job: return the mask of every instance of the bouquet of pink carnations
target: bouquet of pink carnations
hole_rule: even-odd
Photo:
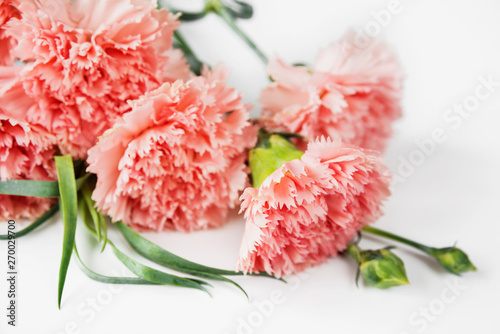
[[[413,246],[436,259],[447,270],[455,274],[475,269],[465,253],[456,247],[433,248],[370,226],[382,215],[381,206],[390,193],[391,177],[380,156],[391,136],[392,122],[401,116],[402,70],[393,51],[378,39],[359,47],[352,32],[320,52],[314,65],[288,64],[278,58],[268,59],[238,26],[236,21],[252,17],[252,7],[240,1],[207,0],[201,12],[189,13],[162,6],[153,0],[5,0],[0,3],[0,216],[4,221],[34,219],[33,223],[18,232],[0,236],[9,240],[31,233],[59,211],[64,225],[58,301],[60,305],[68,267],[72,257],[88,277],[105,283],[173,285],[207,291],[207,280],[226,281],[245,291],[226,276],[247,274],[279,279],[322,263],[339,253],[352,256],[366,284],[381,288],[409,284],[403,262],[388,247],[378,250],[363,250],[357,245],[362,234],[371,233]],[[216,14],[247,43],[266,64],[270,83],[261,93],[262,117],[250,120],[250,106],[243,103],[237,90],[226,85],[228,70],[222,65],[202,64],[177,30],[181,21],[198,20],[211,13]],[[221,227],[231,209],[238,207],[245,218],[245,228],[238,262],[232,270],[215,269],[178,257],[142,237],[138,231],[193,231]],[[78,214],[90,233],[96,237],[103,250],[107,245],[135,277],[109,277],[92,271],[79,256],[75,242]],[[188,276],[177,276],[147,266],[121,251],[106,235],[109,223],[118,229],[138,255]]]

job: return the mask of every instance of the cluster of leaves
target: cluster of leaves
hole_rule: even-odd
[[[95,209],[95,202],[91,199],[93,179],[91,174],[85,173],[77,179],[75,175],[75,169],[78,175],[79,163],[74,164],[70,156],[55,156],[58,181],[45,181],[11,180],[0,183],[0,194],[56,198],[60,200],[43,215],[26,228],[16,233],[16,237],[20,237],[29,233],[45,223],[60,210],[64,227],[61,263],[59,274],[58,297],[58,306],[60,307],[68,268],[72,255],[84,273],[92,279],[103,283],[116,284],[169,285],[200,290],[210,294],[207,288],[210,284],[201,278],[230,283],[239,289],[248,297],[246,293],[240,285],[224,276],[242,275],[242,273],[233,271],[214,268],[195,263],[178,256],[149,241],[123,223],[118,221],[114,224],[133,249],[144,258],[170,269],[195,277],[184,277],[171,274],[149,267],[126,255],[108,238],[107,227],[108,219]],[[96,237],[101,246],[101,253],[109,245],[117,259],[123,263],[136,277],[110,277],[92,271],[82,260],[78,252],[75,240],[78,216],[80,212],[81,219],[89,232]],[[264,273],[254,275],[269,277],[274,277]],[[0,240],[7,239],[7,235],[0,235]]]

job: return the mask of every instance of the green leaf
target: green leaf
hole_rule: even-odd
[[[55,159],[58,179],[60,198],[60,204],[64,226],[63,247],[62,255],[59,274],[58,297],[58,306],[60,310],[61,300],[67,272],[71,257],[75,241],[76,225],[78,208],[76,183],[72,159],[70,155],[64,156],[56,156]]]
[[[90,224],[91,219],[90,217],[90,213],[85,201],[83,198],[80,198],[79,203],[79,210],[80,216],[81,216],[85,226],[88,230],[94,234],[96,233],[94,229]]]
[[[91,198],[91,192],[88,186],[84,186],[81,190],[82,195],[83,199],[84,200],[91,215],[95,228],[99,242],[100,244],[101,240],[101,226],[100,224],[102,220],[101,219],[100,215],[95,208],[94,204],[95,204]]]
[[[96,273],[87,267],[83,262],[80,257],[75,244],[73,254],[76,260],[78,265],[83,272],[90,278],[97,281],[104,283],[113,284],[126,284],[147,285],[159,285],[156,283],[151,282],[135,277],[115,277],[107,276]]]
[[[201,290],[206,292],[210,295],[209,291],[201,284],[209,284],[202,281],[179,277],[177,276],[168,274],[144,265],[134,260],[123,253],[115,247],[112,243],[108,241],[111,246],[113,247],[113,251],[117,258],[131,271],[139,277],[150,282],[166,285],[171,285],[176,286],[196,289]]]
[[[103,242],[102,243],[101,253],[103,252],[107,243],[107,230],[106,221],[104,217],[101,213],[97,211],[95,207],[95,202],[91,198],[91,193],[90,189],[86,186],[84,186],[81,191],[82,196],[80,206],[80,210],[85,224],[90,231],[97,236],[99,243]],[[93,224],[93,228],[90,224],[90,221],[86,215],[90,214]]]
[[[16,238],[22,237],[22,236],[26,235],[49,220],[59,209],[59,205],[55,204],[47,211],[34,222],[30,225],[22,230],[19,231],[15,233]],[[8,239],[8,235],[0,235],[0,240],[6,240]]]
[[[250,19],[253,15],[253,7],[250,5],[242,1],[234,0],[236,1],[230,2],[224,2],[224,4],[223,4],[229,12],[234,18],[245,19]]]
[[[103,245],[101,249],[101,253],[103,252],[106,246],[107,242],[107,223],[105,218],[101,213],[100,215],[101,223],[100,225],[102,229],[102,233]]]
[[[162,272],[158,270],[145,266],[129,257],[122,252],[108,239],[108,243],[113,249],[115,256],[128,268],[141,279],[157,284],[178,286],[196,289],[204,291],[211,295],[203,285],[209,285],[207,282],[199,280],[180,277]],[[94,227],[90,223],[91,217],[89,213],[92,209],[88,207],[88,202],[83,199],[80,202],[80,212],[86,226],[91,233],[97,238],[97,233]]]
[[[205,273],[215,275],[243,275],[243,273],[239,272],[218,269],[202,265],[189,261],[174,254],[162,248],[146,239],[130,228],[122,222],[118,222],[114,224],[118,228],[129,243],[139,254],[152,261],[178,271]]]
[[[0,193],[6,195],[28,196],[39,197],[59,197],[58,183],[54,181],[44,181],[22,180],[8,180],[6,181],[0,182]]]
[[[9,180],[0,182],[0,194],[7,195],[26,196],[39,197],[52,198],[56,198],[60,197],[60,191],[58,181],[46,181],[24,180]],[[79,190],[91,174],[88,173],[81,177],[76,180],[76,188]]]
[[[174,254],[162,248],[146,239],[131,229],[122,222],[114,223],[132,247],[142,256],[156,263],[180,272],[183,272],[194,276],[226,282],[232,284],[242,291],[248,299],[248,295],[242,287],[234,281],[220,275],[226,275],[230,276],[239,275],[243,275],[243,273],[233,271],[218,269],[202,265],[189,261]],[[263,276],[275,278],[265,273],[260,274],[253,274],[259,276]]]
[[[248,299],[249,297],[245,290],[237,283],[234,281],[223,276],[204,272],[199,272],[192,270],[185,270],[180,268],[170,267],[170,268],[180,272],[183,272],[197,277],[210,279],[225,282],[231,284],[238,288],[247,298]]]

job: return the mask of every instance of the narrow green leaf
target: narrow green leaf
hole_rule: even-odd
[[[91,215],[95,228],[99,242],[100,244],[101,240],[101,225],[100,227],[101,220],[100,215],[95,208],[93,200],[91,198],[91,193],[90,189],[86,186],[84,186],[81,190],[82,195],[84,200]]]
[[[253,15],[253,7],[250,5],[242,1],[234,0],[236,1],[230,2],[224,2],[224,4],[223,4],[232,16],[236,19],[236,18],[243,19],[250,19]]]
[[[156,283],[166,285],[171,285],[176,286],[196,289],[201,290],[206,292],[210,295],[209,291],[204,287],[199,280],[194,280],[180,277],[173,275],[168,274],[144,265],[143,265],[129,257],[116,248],[112,243],[108,241],[113,248],[113,252],[122,263],[131,271],[139,277],[145,280]]]
[[[87,180],[92,174],[88,173],[87,173],[85,175],[77,179],[76,180],[76,189],[79,190],[80,190]]]
[[[19,238],[25,235],[26,235],[49,220],[59,209],[59,205],[55,204],[47,211],[30,225],[22,230],[19,231],[15,233],[16,238]],[[0,240],[6,240],[8,239],[8,235],[0,235]]]
[[[117,277],[107,276],[96,273],[87,267],[83,262],[80,257],[75,244],[74,248],[74,252],[73,254],[76,260],[78,265],[83,272],[90,278],[97,281],[104,283],[113,284],[125,284],[146,285],[159,285],[156,283],[151,282],[135,277]]]
[[[9,180],[0,182],[0,194],[7,195],[26,196],[39,197],[52,198],[56,198],[60,197],[60,191],[58,181],[47,181],[25,180]],[[91,174],[88,173],[81,177],[76,180],[76,188],[79,190]]]
[[[237,283],[234,281],[223,276],[219,275],[202,272],[198,272],[193,270],[187,270],[179,268],[171,267],[169,267],[177,271],[186,273],[197,277],[210,279],[225,282],[231,284],[238,288],[247,298],[248,299],[249,297],[245,290]]]
[[[58,183],[54,181],[44,181],[22,180],[8,180],[6,181],[0,182],[0,193],[6,195],[28,196],[39,197],[59,197]]]
[[[116,225],[129,243],[139,254],[156,263],[180,272],[186,273],[194,276],[226,282],[232,284],[244,293],[248,299],[248,295],[242,287],[234,281],[222,276],[223,274],[230,275],[236,275],[240,273],[208,267],[186,260],[171,253],[144,238],[121,222],[118,222]]]
[[[80,216],[81,216],[84,223],[84,224],[88,230],[94,234],[95,232],[94,228],[90,225],[91,218],[90,217],[90,213],[87,206],[85,200],[82,198],[80,198],[79,203],[79,210]]]
[[[107,242],[107,223],[105,218],[101,213],[100,215],[101,222],[100,226],[102,227],[102,233],[103,245],[101,249],[101,253],[103,252],[106,246]]]
[[[210,294],[203,285],[211,285],[206,282],[199,280],[180,277],[162,272],[158,270],[143,265],[129,257],[122,252],[108,239],[107,242],[113,249],[113,251],[117,258],[128,268],[141,279],[157,284],[178,286],[196,289],[204,291]],[[91,217],[89,211],[93,210],[88,206],[88,202],[82,199],[80,202],[80,213],[87,229],[97,238],[97,233],[94,227],[90,223]]]
[[[85,224],[90,231],[97,236],[99,243],[103,242],[102,243],[101,253],[103,252],[107,243],[107,230],[106,221],[103,215],[97,211],[95,207],[95,202],[91,198],[91,192],[87,187],[83,187],[81,191],[80,209],[81,213],[83,219]],[[90,221],[88,216],[89,214],[92,220],[93,226],[91,226]]]
[[[182,272],[199,277],[211,279],[226,282],[232,284],[242,291],[248,299],[246,291],[237,283],[221,275],[235,276],[236,275],[243,275],[243,273],[204,266],[187,260],[167,251],[146,239],[121,222],[115,224],[122,233],[131,246],[140,254],[146,258],[156,263],[180,272]],[[261,274],[253,274],[257,276],[264,276],[274,278],[274,277],[262,272]]]
[[[64,156],[56,156],[55,159],[57,172],[60,197],[60,204],[64,226],[63,247],[62,255],[59,274],[58,297],[58,306],[60,310],[61,300],[67,272],[71,257],[75,241],[76,225],[78,208],[76,182],[74,172],[73,163],[70,155]]]
[[[118,222],[114,224],[121,232],[130,245],[140,254],[146,258],[161,265],[171,268],[178,271],[183,271],[187,273],[197,272],[198,273],[206,273],[216,275],[225,275],[229,276],[242,275],[244,273],[227,270],[218,269],[198,264],[185,259],[174,254],[149,241],[130,228],[122,222]],[[265,273],[251,274],[253,275],[273,278],[275,277]]]
[[[217,275],[241,275],[242,273],[232,271],[213,268],[205,266],[189,261],[174,254],[162,248],[146,239],[130,228],[122,222],[114,223],[129,243],[139,254],[152,261],[170,268],[177,270],[184,270],[207,273]]]

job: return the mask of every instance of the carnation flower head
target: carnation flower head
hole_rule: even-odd
[[[132,111],[124,115],[122,120],[102,136],[97,145],[89,151],[88,171],[97,174],[97,184],[92,196],[99,210],[116,221],[122,221],[134,228],[148,230],[162,230],[173,229],[187,232],[219,226],[224,220],[230,207],[234,207],[240,193],[247,184],[246,150],[254,145],[257,131],[249,123],[248,107],[241,102],[241,98],[235,89],[228,88],[225,82],[227,71],[219,65],[211,71],[205,68],[202,75],[185,82],[180,80],[173,83],[166,83],[131,103]]]
[[[15,39],[10,36],[6,35],[5,30],[6,25],[10,19],[14,17],[19,18],[19,13],[15,5],[15,1],[9,0],[0,0],[0,66],[11,65],[13,64],[14,59],[11,53],[11,51],[16,44]]]
[[[55,152],[54,147],[54,138],[40,130],[30,126],[26,123],[17,121],[6,116],[0,108],[0,180],[3,181],[14,179],[49,181],[57,179],[56,171],[53,156]],[[0,195],[0,217],[2,220],[23,218],[27,219],[41,215],[44,212],[54,203],[54,199],[19,196],[4,195]]]
[[[263,109],[262,122],[269,131],[281,131],[297,133],[312,139],[322,136],[329,137],[339,136],[347,143],[371,149],[383,150],[392,132],[391,125],[394,120],[400,117],[401,112],[399,103],[401,91],[402,71],[396,57],[390,49],[379,41],[374,41],[364,49],[357,48],[353,41],[354,33],[350,32],[339,42],[330,46],[319,53],[315,65],[311,68],[304,66],[292,66],[276,58],[270,61],[268,67],[269,75],[274,81],[262,91],[260,100]]]
[[[245,212],[246,224],[237,269],[244,272],[265,272],[279,277],[298,272],[322,262],[346,248],[348,243],[362,227],[374,221],[381,214],[380,207],[382,202],[389,194],[389,177],[386,169],[373,152],[344,145],[340,139],[322,138],[309,143],[306,152],[299,158],[285,162],[265,179],[260,186],[246,189],[241,197],[241,211]]]
[[[85,158],[88,150],[102,133],[112,125],[117,118],[130,110],[127,100],[137,98],[146,92],[156,88],[163,82],[189,78],[189,71],[180,51],[171,49],[173,32],[179,25],[177,17],[164,9],[158,10],[156,0],[27,0],[22,2],[18,7],[22,17],[11,19],[5,33],[19,42],[12,52],[13,56],[26,63],[21,74],[21,79],[27,94],[36,101],[38,107],[30,109],[25,118],[28,123],[42,125],[48,132],[53,133],[63,154],[70,154],[76,158]]]

